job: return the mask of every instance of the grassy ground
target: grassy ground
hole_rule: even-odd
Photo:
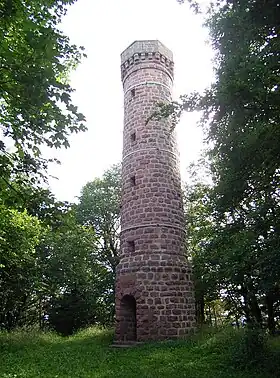
[[[280,344],[279,339],[273,342],[274,355],[263,371],[260,367],[254,366],[249,370],[234,368],[228,363],[229,344],[230,338],[222,332],[210,335],[198,336],[191,341],[171,342],[166,342],[155,344],[150,344],[128,349],[114,349],[109,347],[112,341],[112,332],[91,328],[68,338],[64,338],[50,333],[42,334],[34,332],[25,333],[21,331],[8,334],[0,333],[0,378],[128,378],[157,378],[179,378],[183,377],[196,378],[200,377],[207,378],[228,378],[232,377],[241,378],[247,377],[254,378],[273,378],[280,377],[280,373],[274,365],[275,359],[280,358]]]

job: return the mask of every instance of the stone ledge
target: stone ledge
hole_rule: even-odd
[[[116,341],[117,342],[112,342],[114,343],[109,346],[112,348],[130,348],[134,347],[141,346],[145,343],[144,342],[134,341],[127,341],[123,342],[119,341],[120,342]]]

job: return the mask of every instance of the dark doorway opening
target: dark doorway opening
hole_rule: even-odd
[[[121,332],[123,341],[136,341],[137,339],[136,326],[136,302],[135,298],[131,295],[126,295],[122,298],[121,303]]]

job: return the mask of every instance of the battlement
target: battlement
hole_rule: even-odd
[[[129,69],[136,64],[155,63],[162,65],[169,73],[172,78],[173,76],[173,69],[174,65],[173,60],[173,53],[158,40],[142,40],[140,41],[135,41],[126,49],[121,53],[121,65],[122,77],[123,79]]]
[[[166,58],[170,61],[173,62],[173,52],[163,45],[160,41],[156,40],[138,40],[140,41],[135,41],[127,48],[121,53],[121,64],[125,63],[128,60],[136,54],[139,54],[158,53]]]

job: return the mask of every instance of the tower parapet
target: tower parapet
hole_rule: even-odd
[[[124,92],[124,121],[123,144],[122,180],[121,233],[120,263],[117,268],[116,287],[116,340],[120,342],[154,340],[180,337],[192,331],[195,327],[193,287],[190,268],[185,257],[184,246],[185,229],[178,156],[175,134],[171,127],[171,121],[167,119],[159,121],[146,121],[154,110],[155,104],[159,102],[170,102],[172,98],[171,93],[173,81],[173,56],[171,51],[158,41],[135,41],[121,55],[121,67]]]
[[[160,66],[165,69],[167,74],[169,75],[173,81],[173,69],[174,71],[173,55],[171,51],[167,48],[160,42],[156,40],[152,40],[150,41],[136,41],[129,46],[121,55],[121,70],[123,83],[125,83],[127,74],[129,74],[132,67],[136,65],[138,69],[141,69],[141,64],[147,65],[148,61],[151,64],[156,64]]]

